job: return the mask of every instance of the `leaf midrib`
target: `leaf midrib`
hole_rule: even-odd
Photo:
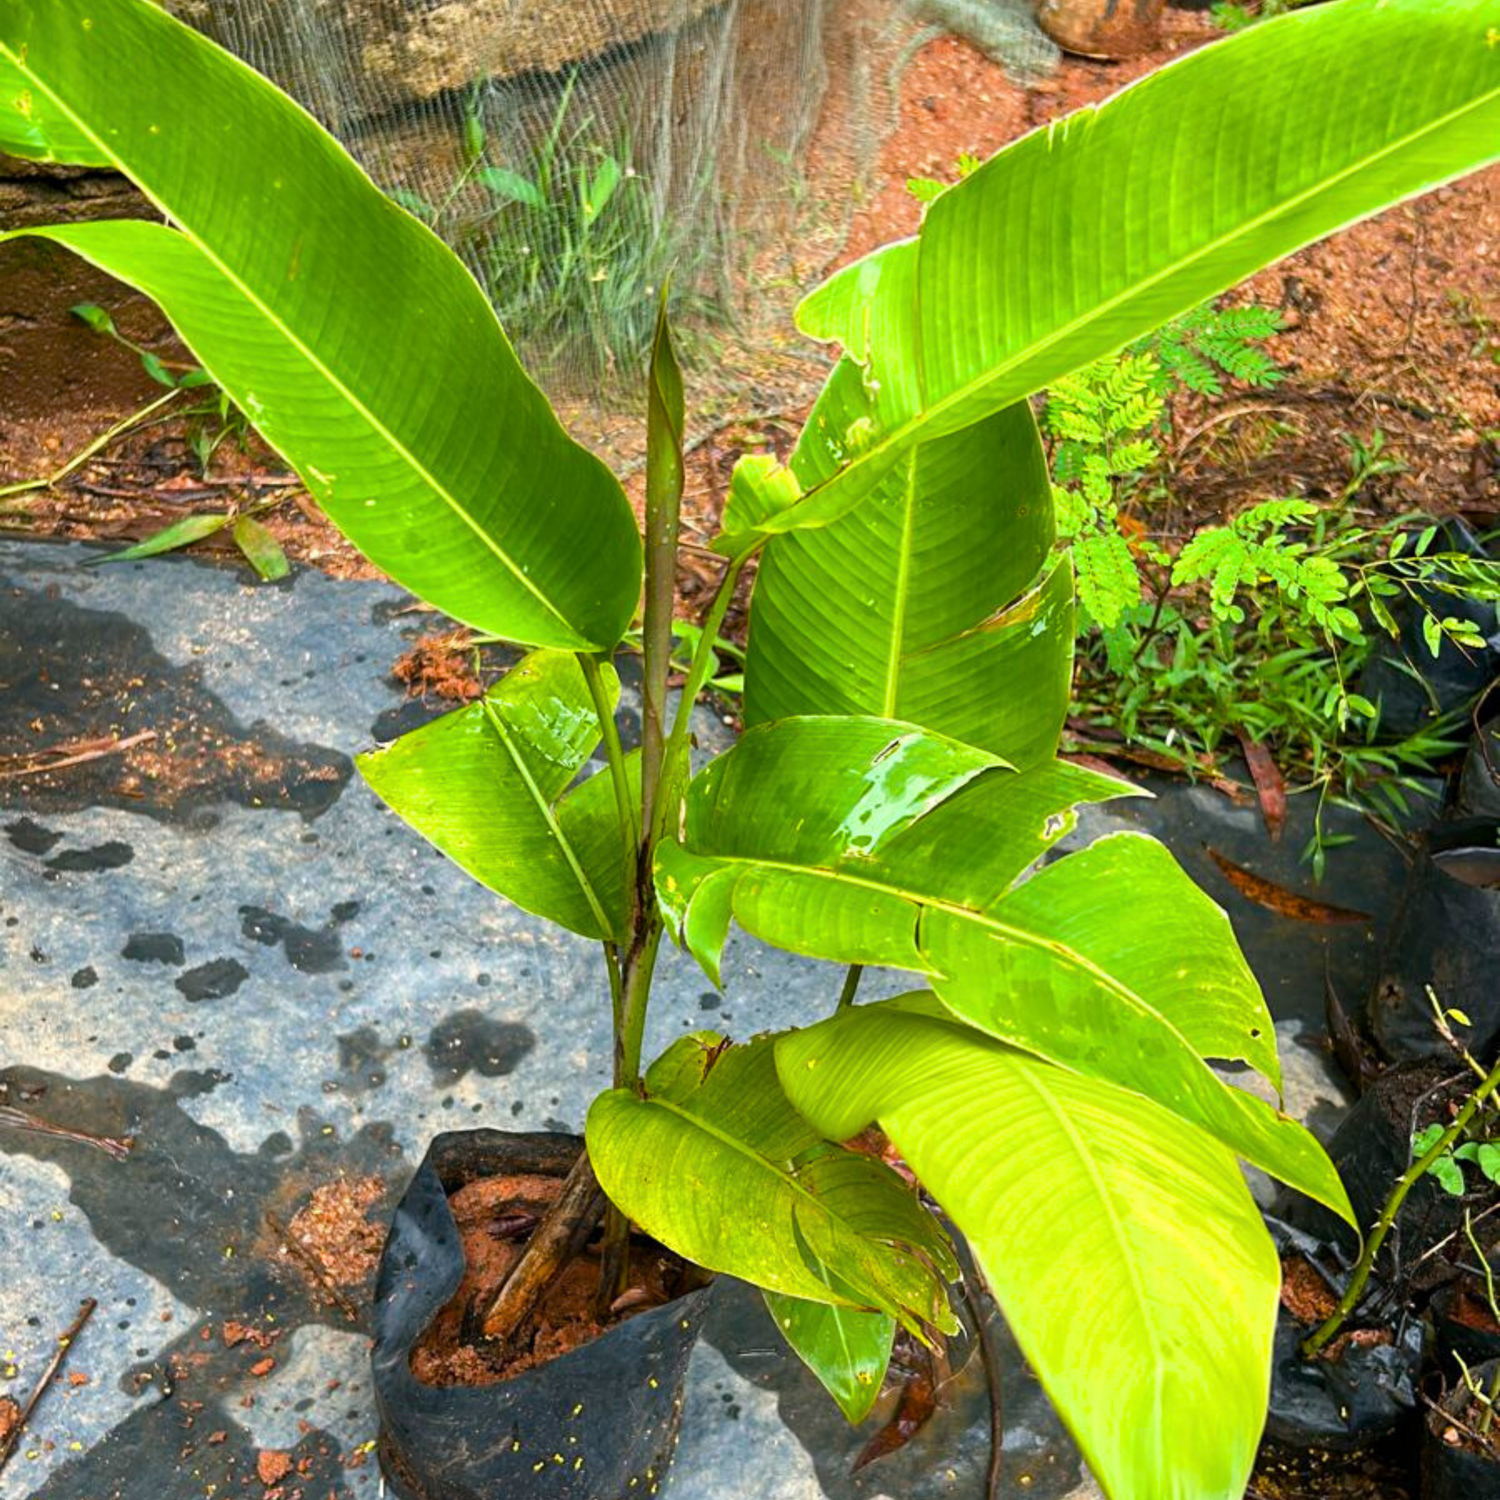
[[[913,436],[945,412],[962,405],[1013,370],[1026,364],[1078,331],[1209,256],[1379,164],[1382,160],[1449,126],[1500,98],[1498,87],[1389,144],[1200,247],[1190,255],[1125,288],[967,382],[877,440],[843,468],[800,497],[803,504],[831,486],[843,482],[868,464],[900,455]],[[913,315],[920,313],[920,266],[914,280]],[[921,371],[920,386],[925,390],[926,370]],[[1015,392],[1010,399],[1023,399],[1027,393]],[[916,239],[921,256],[921,235]],[[1337,232],[1337,225],[1324,233]]]
[[[608,920],[596,891],[583,868],[571,843],[562,829],[552,804],[546,799],[493,703],[488,696],[480,701],[486,717],[522,781],[531,800],[561,852],[575,880],[599,927],[599,937],[606,942],[614,941],[613,924]]]
[[[886,678],[882,702],[881,717],[895,719],[900,680],[900,671],[904,656],[905,623],[911,587],[911,567],[916,491],[917,449],[915,445],[907,455],[903,497],[897,576],[893,593],[891,618],[889,623],[890,637],[887,647]]]
[[[691,1112],[662,1095],[641,1099],[627,1095],[631,1102],[645,1108],[661,1109],[693,1129],[700,1131],[753,1164],[806,1202],[825,1219],[839,1226],[857,1242],[880,1249],[884,1242],[873,1240],[836,1212],[823,1200],[804,1187],[794,1174],[787,1173],[748,1143],[724,1131],[702,1116]],[[852,1307],[857,1305],[841,1299],[834,1305]],[[889,1298],[882,1288],[882,1294]]]
[[[759,867],[797,875],[806,875],[898,897],[918,907],[920,912],[932,909],[975,924],[1021,946],[1050,952],[1063,964],[1082,971],[1120,999],[1136,1013],[1159,1024],[1210,1079],[1216,1076],[1175,1023],[1152,1005],[1139,993],[1069,945],[1029,930],[996,920],[992,915],[958,903],[916,894],[894,885],[854,877],[823,866],[797,865],[789,862],[741,857],[709,856],[742,867],[743,873]],[[1224,1086],[1231,1110],[1242,1110],[1237,1098],[1250,1096]],[[1118,1082],[1114,1086],[1147,1098],[1139,1089]],[[1204,1128],[1211,1130],[1207,1108],[1199,1110]],[[927,957],[919,932],[915,946],[923,958]]]
[[[859,877],[829,866],[796,863],[752,856],[706,854],[698,856],[728,866],[738,866],[746,871],[761,868],[797,875],[806,875],[898,897],[921,908],[939,911],[986,927],[1024,946],[1044,949],[1086,972],[1120,996],[1158,1015],[1136,992],[1072,947],[1039,934],[998,921],[990,915],[962,903],[922,894],[897,885]],[[1170,1022],[1162,1016],[1163,1024],[1170,1026]]]
[[[570,635],[576,644],[591,645],[498,543],[409,449],[224,262],[148,184],[133,174],[114,150],[12,50],[0,42],[0,53],[39,88],[98,150],[117,166],[163,214],[173,221],[186,241],[194,246],[236,290],[263,315],[353,409],[431,491],[441,499],[509,571],[513,577]]]

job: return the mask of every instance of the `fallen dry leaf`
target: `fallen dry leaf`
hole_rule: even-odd
[[[1294,920],[1323,924],[1369,923],[1372,919],[1369,914],[1319,901],[1289,890],[1232,862],[1209,846],[1207,852],[1229,882],[1247,899],[1278,914]]]
[[[1287,814],[1287,796],[1284,778],[1266,745],[1241,734],[1240,743],[1258,795],[1264,823],[1273,842],[1279,841],[1285,826]]]
[[[902,1448],[921,1431],[936,1410],[936,1397],[933,1377],[930,1368],[912,1375],[903,1386],[896,1410],[890,1421],[875,1434],[852,1465],[851,1473],[855,1473],[869,1464]]]

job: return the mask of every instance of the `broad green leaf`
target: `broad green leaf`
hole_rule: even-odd
[[[1500,151],[1500,14],[1494,0],[1342,0],[1299,10],[1190,55],[1138,82],[1101,106],[1085,108],[1013,143],[930,205],[917,239],[882,250],[842,271],[803,304],[798,320],[805,333],[842,344],[845,354],[814,410],[797,470],[806,497],[780,523],[822,525],[875,490],[913,445],[962,428],[1112,351],[1315,239],[1493,160]]]
[[[1021,403],[954,436],[912,448],[863,504],[829,526],[774,537],[761,556],[756,579],[747,667],[746,723],[821,713],[859,713],[914,722],[1001,755],[1020,767],[1053,757],[1067,709],[1073,640],[1071,580],[1064,565],[1055,566],[1042,586],[1018,600],[1042,569],[1054,536],[1047,466],[1030,408]]]
[[[1232,1155],[1207,1136],[1140,1096],[1055,1068],[941,1017],[939,1009],[919,999],[863,1007],[777,1042],[777,1067],[788,1096],[815,1126],[834,1136],[877,1119],[919,1178],[965,1235],[1019,1343],[1110,1500],[1241,1500],[1264,1423],[1279,1280],[1278,1258]]]
[[[913,729],[877,720],[802,719],[754,729],[692,784],[682,845],[660,850],[656,885],[671,928],[714,977],[731,917],[762,941],[841,963],[884,964],[921,971],[953,1013],[1012,1044],[1075,1071],[1138,1092],[1200,1126],[1250,1161],[1348,1217],[1348,1199],[1327,1157],[1305,1130],[1261,1101],[1220,1081],[1204,1058],[1241,1058],[1280,1086],[1272,1020],[1225,917],[1156,841],[1134,834],[1114,835],[1018,884],[1018,877],[1071,825],[1074,806],[1128,792],[1122,784],[1061,762],[1018,774],[995,765],[955,786],[940,779],[945,756],[959,770],[974,752]],[[899,798],[883,803],[887,783],[900,790],[902,764],[920,760],[931,791],[916,812]],[[842,777],[818,773],[825,762],[842,767]]]
[[[856,1425],[865,1419],[879,1395],[890,1358],[896,1324],[887,1314],[807,1301],[767,1291],[763,1294],[768,1310],[784,1338],[833,1397],[848,1421]]]
[[[0,152],[25,160],[89,167],[111,167],[110,156],[75,125],[53,100],[33,90],[30,81],[10,57],[0,51]]]
[[[88,560],[99,564],[135,560],[169,552],[189,545],[221,530],[230,523],[231,517],[226,514],[193,514],[172,523],[136,544],[105,556]]]
[[[563,649],[611,648],[629,623],[639,590],[641,549],[629,503],[607,468],[570,439],[515,357],[478,285],[442,241],[379,193],[338,143],[270,83],[145,0],[0,0],[0,62],[23,77],[38,110],[68,121],[109,164],[132,178],[175,227],[121,221],[36,230],[154,298],[217,383],[294,466],[331,519],[385,572],[457,619],[509,639]]]
[[[620,938],[625,922],[623,848],[608,775],[592,777],[567,797],[562,795],[599,743],[600,730],[581,668],[570,653],[539,651],[524,658],[481,700],[406,735],[386,749],[358,756],[360,770],[375,792],[409,824],[482,883],[526,909],[590,938]],[[618,698],[618,679],[607,664],[602,670],[612,702]]]
[[[280,545],[272,534],[262,523],[247,515],[241,515],[233,522],[232,535],[240,550],[261,578],[266,581],[274,581],[287,576],[290,571],[290,565]]]
[[[682,1038],[649,1070],[645,1098],[625,1088],[605,1092],[595,1099],[587,1119],[587,1149],[601,1184],[612,1203],[659,1241],[701,1266],[743,1278],[769,1291],[840,1306],[881,1310],[921,1335],[927,1326],[956,1329],[941,1282],[958,1270],[938,1224],[903,1180],[880,1161],[826,1142],[787,1102],[777,1081],[772,1036],[720,1050],[703,1034]]]

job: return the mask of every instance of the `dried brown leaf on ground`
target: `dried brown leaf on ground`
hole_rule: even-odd
[[[902,1389],[896,1410],[889,1422],[878,1431],[861,1452],[852,1466],[851,1473],[856,1473],[871,1463],[901,1449],[923,1429],[937,1409],[936,1384],[932,1367],[929,1361],[924,1367],[908,1377]]]
[[[1242,734],[1239,738],[1246,761],[1256,788],[1266,829],[1273,842],[1278,842],[1284,830],[1287,816],[1287,795],[1285,781],[1270,751],[1265,745]]]
[[[1373,921],[1369,914],[1316,900],[1281,886],[1234,863],[1209,846],[1208,855],[1234,888],[1247,899],[1267,909],[1294,920],[1324,924],[1344,924],[1367,923]]]

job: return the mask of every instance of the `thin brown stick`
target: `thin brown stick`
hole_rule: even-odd
[[[585,1150],[566,1178],[558,1198],[539,1223],[526,1248],[484,1316],[483,1329],[486,1337],[510,1347],[548,1287],[604,1211],[605,1200]]]
[[[85,1298],[71,1327],[58,1339],[58,1346],[40,1380],[23,1408],[15,1425],[0,1445],[0,1474],[5,1470],[36,1407],[59,1373],[73,1344],[98,1306],[95,1298]]]
[[[1004,1455],[1004,1433],[1005,1429],[1002,1378],[997,1355],[993,1349],[981,1299],[975,1293],[966,1274],[960,1282],[963,1297],[974,1323],[975,1334],[985,1375],[990,1412],[991,1449],[986,1478],[985,1500],[1000,1500]]]
[[[0,1127],[7,1126],[35,1133],[73,1141],[92,1146],[119,1161],[127,1160],[134,1145],[133,1138],[113,1138],[49,1123],[12,1106],[0,1104]]]
[[[295,1239],[288,1228],[271,1210],[264,1214],[265,1223],[285,1249],[312,1275],[350,1321],[358,1321],[359,1312],[355,1304],[334,1281],[315,1253]]]
[[[1419,1391],[1422,1401],[1445,1422],[1472,1440],[1480,1444],[1485,1451],[1493,1453],[1500,1452],[1495,1446],[1493,1440],[1476,1431],[1424,1392]]]
[[[41,758],[71,748],[65,745],[53,747],[28,757],[12,757],[39,763],[0,770],[0,781],[34,775],[78,765],[119,754],[157,737],[156,730],[146,730],[121,740],[76,742],[72,748],[76,751],[60,759],[46,760]]]

